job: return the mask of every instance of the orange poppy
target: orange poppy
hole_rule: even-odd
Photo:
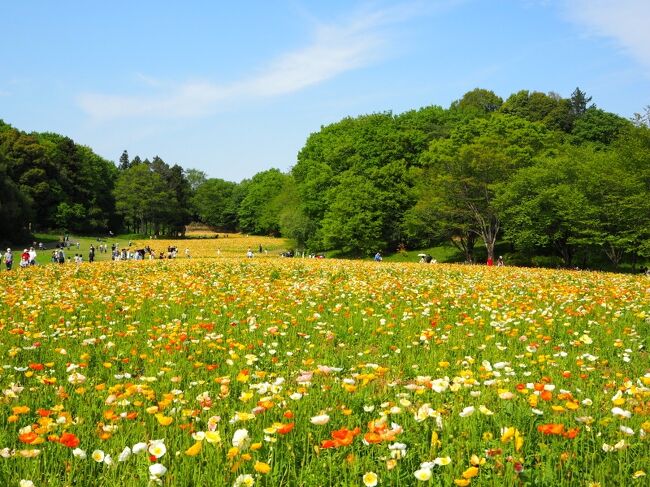
[[[72,433],[65,432],[61,436],[59,440],[60,443],[65,446],[71,448],[76,448],[80,443],[80,441],[76,435]]]

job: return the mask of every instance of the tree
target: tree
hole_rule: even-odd
[[[186,178],[189,184],[192,193],[195,193],[200,186],[204,184],[207,180],[207,176],[205,172],[197,169],[187,169],[185,172]]]
[[[612,144],[626,128],[630,126],[630,122],[619,116],[594,107],[585,110],[580,117],[575,122],[572,131],[575,144],[583,144],[591,142],[604,146],[608,146]]]
[[[145,164],[141,164],[122,171],[117,180],[114,191],[117,212],[123,216],[128,227],[132,231],[138,233],[152,233],[156,234],[171,230],[167,225],[171,213],[178,205],[175,194],[169,188],[161,176],[153,171]]]
[[[589,96],[578,87],[571,93],[570,102],[571,113],[575,118],[579,118],[586,112],[588,108],[595,107],[595,105],[589,105],[593,97]]]
[[[573,125],[573,117],[571,114],[571,107],[570,100],[563,99],[558,95],[554,93],[545,94],[540,92],[530,92],[527,90],[523,90],[511,95],[500,108],[501,112],[520,117],[532,122],[541,122],[547,127],[552,130],[562,130],[566,132],[570,132]]]
[[[32,216],[30,211],[31,203],[28,197],[22,193],[18,187],[9,176],[3,154],[0,151],[0,242],[7,243],[11,241],[25,237],[28,233],[28,226],[30,225]]]
[[[386,247],[386,242],[382,240],[382,217],[379,202],[381,197],[378,190],[367,178],[350,173],[342,175],[337,189],[332,191],[330,195],[332,201],[322,222],[322,240],[326,249],[340,249],[346,252],[360,255],[373,253]]]
[[[220,179],[215,178],[207,180],[197,188],[195,193],[190,200],[201,221],[209,225],[224,231],[235,231],[237,227],[237,212],[238,208],[233,199],[234,191],[237,185],[236,183],[227,181]]]
[[[290,177],[277,169],[271,169],[256,174],[247,185],[246,194],[239,206],[238,216],[241,229],[246,232],[261,235],[268,234],[279,235],[279,208],[272,204],[275,198],[283,189],[286,179]]]
[[[502,225],[499,213],[493,204],[495,184],[509,180],[517,170],[532,164],[533,158],[547,151],[554,144],[554,137],[540,124],[531,123],[517,117],[495,114],[487,118],[474,118],[469,123],[456,127],[452,132],[450,138],[433,142],[428,151],[422,155],[423,162],[435,176],[435,187],[443,199],[446,208],[457,208],[450,221],[457,225],[456,234],[470,231],[483,240],[489,259],[494,259],[494,247]]]
[[[125,149],[119,159],[119,163],[118,168],[122,171],[129,169],[131,165],[129,158],[128,151],[126,150]]]
[[[416,178],[418,182],[415,187],[416,204],[405,212],[403,220],[404,233],[408,243],[415,248],[429,247],[444,241],[450,241],[463,255],[466,262],[474,262],[474,249],[477,237],[476,233],[472,231],[472,215],[468,211],[466,207],[453,204],[453,197],[443,194],[447,187],[444,181],[439,179],[439,175],[432,170],[418,171]]]
[[[583,150],[568,149],[559,157],[543,158],[532,167],[523,168],[509,181],[502,183],[498,186],[494,206],[501,213],[504,223],[505,238],[516,245],[519,249],[530,252],[538,252],[550,247],[557,252],[566,266],[571,267],[577,247],[590,244],[599,232],[599,225],[597,217],[597,209],[592,203],[579,182],[588,169]]]
[[[453,102],[450,107],[450,110],[457,110],[469,112],[479,115],[485,115],[497,111],[503,103],[503,100],[492,91],[484,89],[477,88],[464,94],[462,98]]]

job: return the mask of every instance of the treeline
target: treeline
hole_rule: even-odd
[[[399,248],[424,248],[451,241],[468,261],[475,261],[479,252],[482,258],[494,258],[497,245],[507,248],[510,260],[523,264],[579,266],[610,264],[616,268],[625,258],[631,263],[650,257],[650,108],[630,121],[596,107],[585,93],[577,88],[568,99],[553,93],[519,91],[504,101],[492,92],[476,88],[446,109],[433,106],[398,114],[382,113],[344,119],[310,135],[288,175],[274,169],[265,171],[238,185],[213,178],[198,187],[193,203],[201,219],[210,224],[262,234],[280,234],[293,239],[297,246],[314,251],[336,249],[352,255],[367,255],[380,250],[394,251]]]
[[[0,120],[0,241],[16,242],[28,238],[31,232],[39,229],[58,228],[88,232],[101,231],[119,225],[119,219],[115,212],[115,202],[113,191],[118,172],[114,164],[98,156],[87,147],[76,144],[69,138],[53,133],[25,133],[14,128]]]
[[[220,230],[283,236],[293,239],[297,248],[317,252],[335,249],[354,256],[406,248],[424,248],[451,241],[468,261],[494,256],[495,248],[507,249],[510,260],[525,264],[582,266],[608,259],[613,266],[650,257],[650,107],[631,121],[598,108],[584,92],[577,88],[568,99],[553,93],[521,91],[503,100],[489,90],[475,89],[445,108],[432,106],[397,114],[388,112],[343,119],[310,135],[288,174],[272,168],[238,183],[208,177],[201,171],[168,164],[155,156],[151,161],[123,153],[117,166],[66,138],[52,134],[25,134],[4,124],[0,124],[0,217],[5,231],[26,230],[24,222],[31,221],[43,228],[63,228],[85,232],[113,228],[148,234],[181,234],[189,221],[200,221]]]

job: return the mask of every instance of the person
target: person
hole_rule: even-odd
[[[253,258],[254,255],[253,254],[252,250],[249,248],[247,251],[246,256],[249,258]]]
[[[185,254],[187,258],[191,258],[190,251],[190,249],[188,248],[185,249]]]
[[[29,264],[29,253],[28,249],[24,249],[23,253],[21,254],[20,267],[23,268],[28,266]]]
[[[30,247],[29,252],[28,250],[29,256],[29,265],[32,266],[36,265],[36,258],[37,254],[34,247]]]
[[[261,244],[259,244],[259,253],[261,254],[263,252],[263,248]]]
[[[497,262],[497,266],[500,267],[504,266],[504,261],[503,256],[499,256]]]
[[[487,266],[493,266],[493,259],[492,257],[488,257],[487,262]]]
[[[89,261],[90,263],[94,262],[95,254],[95,249],[93,245],[93,244],[90,245],[89,256]]]
[[[374,259],[376,262],[380,262],[382,261],[382,257],[380,252],[377,252],[374,257]]]
[[[60,248],[57,253],[57,262],[60,264],[64,264],[65,262],[65,254],[63,248]]]
[[[13,256],[12,252],[10,248],[7,248],[6,252],[3,257],[5,262],[6,270],[9,271],[12,269],[13,261]]]

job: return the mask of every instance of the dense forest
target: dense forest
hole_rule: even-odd
[[[49,133],[23,133],[0,120],[0,241],[18,241],[36,230],[59,229],[87,233],[125,230],[133,233],[179,235],[190,221],[199,221],[220,230],[289,237],[299,247],[313,252],[333,249],[356,256],[402,248],[426,248],[448,242],[456,246],[465,260],[494,256],[496,246],[505,246],[512,259],[524,264],[575,266],[608,261],[611,266],[650,259],[650,107],[630,120],[598,108],[578,87],[567,99],[553,93],[520,91],[504,100],[489,90],[474,89],[446,108],[431,106],[398,114],[387,112],[342,119],[310,135],[288,174],[272,168],[238,183],[208,177],[201,171],[168,164],[159,157],[143,160],[124,151],[116,165],[66,137]]]

